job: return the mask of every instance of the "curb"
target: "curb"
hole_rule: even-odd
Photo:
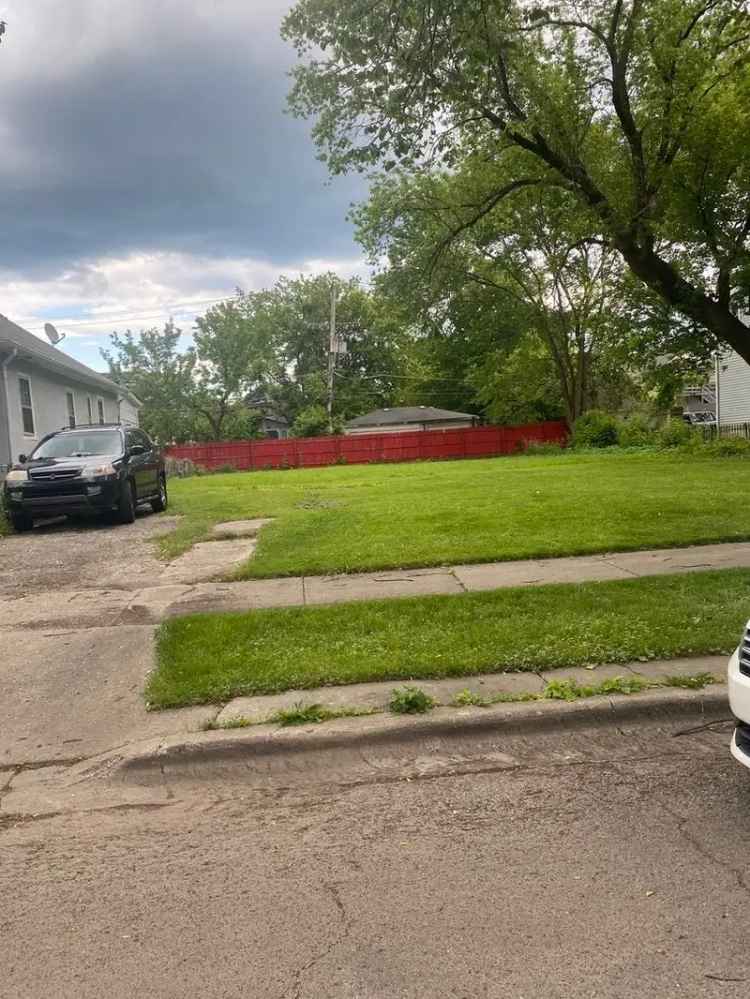
[[[611,698],[595,697],[573,702],[544,702],[504,704],[486,708],[438,708],[428,715],[412,716],[381,715],[352,718],[301,728],[281,728],[265,725],[242,729],[172,736],[157,742],[133,747],[130,753],[119,761],[118,769],[124,776],[181,767],[192,768],[223,762],[260,760],[319,752],[360,752],[366,748],[414,749],[420,742],[426,752],[433,752],[436,742],[451,743],[541,735],[561,730],[569,733],[587,729],[606,728],[623,734],[626,727],[648,725],[669,729],[706,725],[731,720],[725,687],[695,691],[669,688]],[[671,735],[687,734],[676,730]]]

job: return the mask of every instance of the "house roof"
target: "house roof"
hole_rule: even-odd
[[[134,404],[140,406],[140,401],[131,392],[100,373],[95,371],[52,345],[42,340],[0,314],[0,348],[5,347],[11,351],[15,349],[21,357],[31,355],[32,359],[46,367],[62,371],[81,380],[125,396]]]
[[[254,397],[250,395],[244,399],[245,405],[251,410],[258,412],[265,420],[275,422],[280,424],[284,427],[289,427],[291,424],[287,417],[277,410],[272,402],[262,397]]]
[[[277,424],[283,428],[288,428],[290,425],[289,421],[284,417],[278,414],[269,412],[261,412],[260,414],[263,422]]]
[[[428,406],[418,406],[416,407],[402,407],[378,409],[347,422],[346,427],[381,426],[408,424],[420,424],[456,420],[475,420],[479,418],[474,414],[450,411]]]

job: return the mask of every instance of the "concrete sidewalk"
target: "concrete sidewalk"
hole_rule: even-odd
[[[750,543],[733,543],[625,553],[529,560],[406,570],[394,570],[346,575],[295,577],[227,583],[200,583],[175,599],[164,611],[167,617],[203,612],[242,611],[263,608],[322,605],[371,600],[486,591],[511,587],[619,580],[668,574],[732,568],[750,568]],[[140,596],[143,604],[147,606],[153,597],[145,591]]]
[[[200,612],[246,611],[255,609],[321,605],[371,600],[486,591],[510,587],[614,580],[732,568],[750,568],[750,543],[720,544],[661,550],[409,570],[394,570],[350,575],[295,577],[235,582],[188,582],[199,560],[202,572],[217,571],[221,564],[226,569],[248,554],[248,543],[230,549],[232,542],[209,542],[193,549],[190,565],[186,556],[175,569],[168,568],[156,585],[141,588],[59,590],[55,595],[36,594],[14,599],[0,599],[0,629],[69,627],[74,628],[154,624],[166,618]]]

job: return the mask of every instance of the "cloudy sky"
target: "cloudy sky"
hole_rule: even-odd
[[[363,195],[360,179],[328,180],[309,137],[310,126],[283,113],[293,52],[279,39],[279,23],[292,0],[64,0],[0,0],[0,18],[8,23],[0,51],[0,312],[38,334],[49,319],[68,335],[64,350],[101,369],[99,350],[113,329],[137,329],[161,323],[172,314],[188,331],[195,315],[239,286],[249,290],[267,286],[280,275],[334,268],[346,275],[363,270],[346,216],[349,204]]]

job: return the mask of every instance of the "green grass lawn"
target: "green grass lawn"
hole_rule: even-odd
[[[404,681],[503,671],[515,671],[727,652],[736,646],[750,611],[750,570],[726,570],[611,582],[510,589],[483,593],[217,615],[197,615],[167,622],[159,630],[157,668],[150,678],[145,696],[157,708],[226,701],[233,696],[267,694],[292,689],[380,680]]]
[[[239,574],[246,578],[454,564],[750,539],[750,505],[740,498],[750,492],[750,460],[657,454],[569,454],[557,456],[515,457],[470,461],[344,467],[215,475],[170,482],[171,510],[185,517],[176,530],[163,540],[164,553],[173,556],[207,535],[212,525],[220,521],[266,516],[278,519],[263,531],[255,558]]]

